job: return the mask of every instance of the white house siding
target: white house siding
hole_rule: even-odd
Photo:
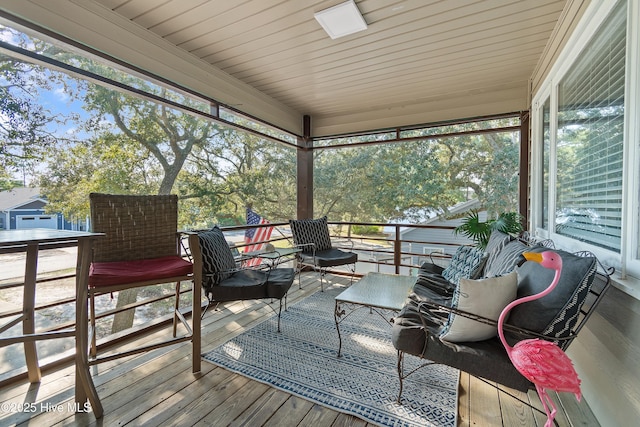
[[[618,426],[637,425],[640,415],[640,326],[640,301],[636,296],[613,287],[608,292],[603,301],[567,352],[573,361],[582,380],[581,390],[591,409],[602,426]],[[539,81],[544,77],[549,66],[544,64],[554,64],[558,56],[558,51],[574,28],[577,15],[567,14],[574,21],[565,23],[558,27],[553,39],[549,41],[549,46],[557,48],[547,50],[547,57],[542,57],[539,63],[538,72],[533,76],[534,88],[540,87]],[[585,7],[601,4],[587,1],[575,0],[568,2],[570,7],[581,9],[580,13],[582,17]],[[637,14],[640,7],[637,0],[628,0]],[[635,26],[639,22],[636,18],[631,18],[630,22]],[[637,75],[630,78],[637,80]]]

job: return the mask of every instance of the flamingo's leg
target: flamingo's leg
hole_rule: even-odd
[[[557,409],[554,403],[548,395],[544,388],[536,384],[536,389],[537,391],[545,412],[547,415],[547,420],[544,427],[549,427],[553,426],[553,421],[556,415]]]

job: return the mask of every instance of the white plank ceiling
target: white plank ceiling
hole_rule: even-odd
[[[319,123],[326,122],[325,131],[345,130],[349,127],[330,126],[330,122],[361,121],[360,127],[375,128],[376,121],[361,117],[383,118],[386,111],[406,109],[407,117],[393,120],[396,125],[426,122],[439,115],[420,115],[421,108],[458,111],[458,118],[483,112],[482,106],[468,111],[464,109],[465,100],[478,98],[477,103],[500,101],[499,107],[486,107],[487,113],[495,113],[496,108],[514,111],[528,108],[529,80],[551,36],[567,0],[356,0],[357,5],[368,24],[368,30],[334,40],[330,39],[314,18],[314,13],[342,2],[336,0],[93,0],[129,21],[258,90],[300,114],[307,114]],[[73,0],[79,8],[86,1]]]

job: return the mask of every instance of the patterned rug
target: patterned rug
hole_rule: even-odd
[[[203,359],[235,372],[343,413],[352,414],[368,422],[384,426],[455,426],[457,417],[457,396],[459,372],[452,368],[439,365],[424,367],[405,380],[402,406],[396,403],[399,382],[397,375],[397,353],[390,340],[390,326],[377,314],[365,309],[356,310],[340,324],[342,339],[342,357],[337,358],[338,338],[334,318],[334,297],[345,288],[331,288],[322,292],[318,292],[282,312],[282,333],[277,333],[277,320],[275,316],[236,337],[205,355]],[[421,363],[417,357],[408,356],[404,359],[408,371]]]

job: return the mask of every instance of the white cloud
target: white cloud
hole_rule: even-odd
[[[63,90],[65,89],[61,87],[54,89],[54,93],[59,100],[65,102],[69,100],[69,95]]]

